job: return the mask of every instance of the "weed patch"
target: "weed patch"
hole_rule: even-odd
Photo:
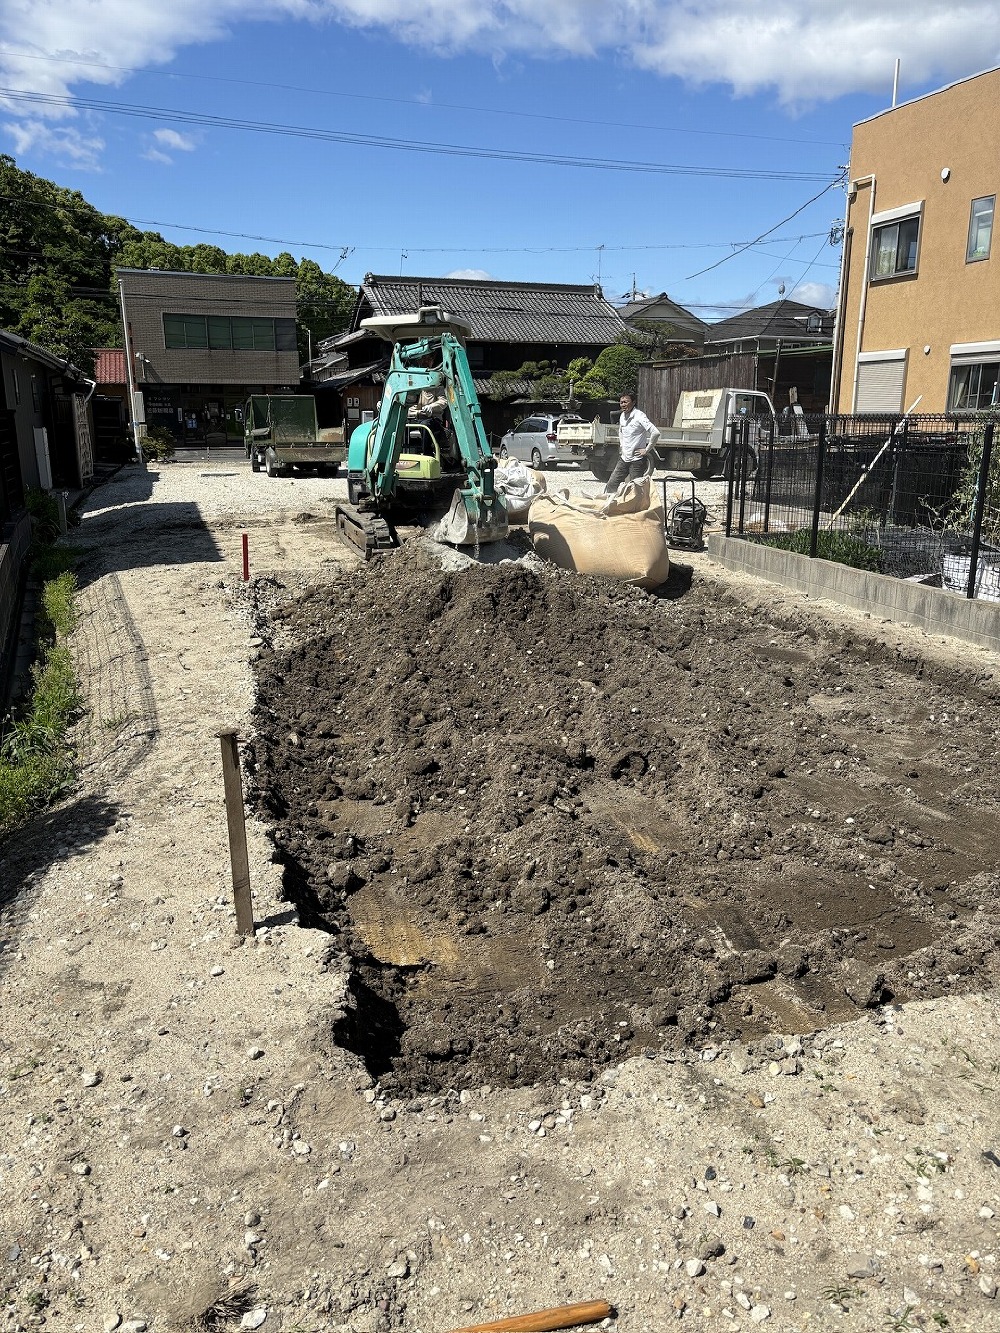
[[[76,579],[66,571],[44,585],[42,593],[41,642],[39,660],[32,669],[32,687],[29,705],[17,716],[7,720],[0,743],[0,838],[70,788],[74,777],[73,756],[66,739],[70,724],[79,710],[81,702],[67,638],[76,624]]]

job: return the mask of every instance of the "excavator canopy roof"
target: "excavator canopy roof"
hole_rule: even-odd
[[[449,333],[463,342],[470,336],[471,328],[468,324],[450,315],[440,306],[426,306],[415,313],[375,316],[362,320],[361,327],[391,343],[403,342]]]

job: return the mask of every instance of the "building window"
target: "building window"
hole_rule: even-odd
[[[1000,375],[1000,359],[952,366],[948,398],[948,411],[977,411],[996,406],[998,401],[998,379]]]
[[[966,261],[971,262],[989,258],[991,246],[993,220],[995,208],[995,196],[978,198],[972,201]]]
[[[297,351],[295,321],[289,318],[267,318],[173,314],[163,313],[164,344],[167,349],[193,349],[271,351]]]
[[[888,278],[916,271],[917,248],[920,220],[918,215],[874,227],[870,276],[873,280]]]

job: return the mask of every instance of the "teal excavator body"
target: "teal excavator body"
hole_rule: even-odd
[[[451,425],[451,471],[458,481],[448,513],[430,533],[437,539],[458,546],[477,546],[505,538],[508,530],[505,500],[495,487],[495,462],[482,425],[481,410],[463,341],[470,330],[437,307],[423,307],[418,314],[365,320],[361,324],[393,344],[391,363],[375,420],[360,424],[351,434],[347,456],[349,505],[337,507],[337,527],[346,542],[368,558],[376,551],[399,545],[390,520],[405,488],[395,471],[423,391],[438,399],[444,396]]]

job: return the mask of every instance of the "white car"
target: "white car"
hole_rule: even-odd
[[[557,443],[557,429],[560,422],[579,422],[584,419],[574,414],[537,414],[524,419],[502,437],[499,448],[499,457],[517,459],[538,470],[548,467],[554,467],[560,462],[580,462],[580,451]]]

